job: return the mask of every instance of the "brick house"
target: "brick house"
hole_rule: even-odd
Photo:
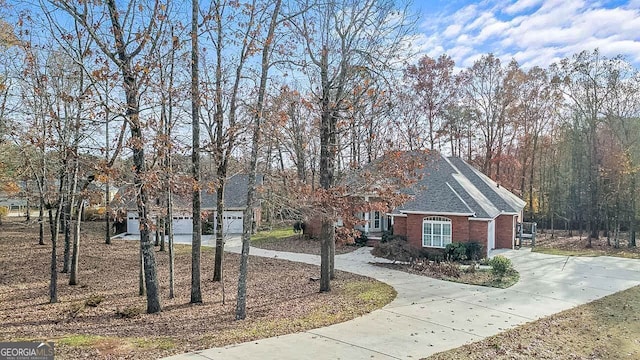
[[[415,247],[432,248],[442,248],[452,242],[467,242],[474,241],[482,244],[487,253],[493,249],[513,249],[517,223],[521,217],[525,202],[460,158],[443,156],[436,152],[432,151],[426,154],[420,179],[407,190],[414,196],[411,200],[386,215],[390,217],[394,234],[406,236],[409,243]]]
[[[479,242],[488,254],[491,249],[513,249],[517,223],[521,217],[525,202],[460,158],[454,157],[445,157],[433,150],[425,152],[408,152],[403,155],[414,157],[422,157],[420,164],[421,168],[416,170],[416,181],[409,187],[400,191],[411,196],[410,200],[387,214],[376,212],[359,214],[360,218],[365,220],[365,224],[356,228],[372,239],[379,238],[382,232],[392,230],[394,235],[403,235],[411,245],[418,248],[443,248],[451,242]]]

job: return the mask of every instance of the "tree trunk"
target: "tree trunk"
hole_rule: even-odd
[[[111,243],[111,234],[110,211],[110,175],[107,170],[105,178],[105,244],[110,245]],[[109,114],[108,102],[105,108],[105,117],[106,121],[105,130],[105,159],[108,167],[109,161],[109,140],[109,120],[110,112]],[[108,96],[109,95],[105,96],[107,103],[108,101]]]
[[[198,22],[199,0],[192,0],[191,39],[191,86],[192,128],[192,178],[193,182],[192,203],[192,226],[193,232],[192,241],[191,298],[190,303],[202,303],[200,266],[201,254],[201,203],[200,180],[200,158],[199,103],[199,85]]]
[[[74,238],[72,255],[70,272],[69,285],[78,285],[78,274],[79,252],[80,240],[81,220],[81,216],[83,209],[84,205],[84,201],[80,198],[79,201],[76,212],[76,217]]]
[[[330,257],[330,243],[332,238],[333,226],[333,222],[329,219],[323,218],[321,226],[321,265],[320,288],[320,292],[328,292],[331,290],[330,285],[330,266],[331,262]]]
[[[55,215],[53,219],[51,206],[49,209],[49,213],[51,229],[51,241],[52,247],[50,269],[50,280],[49,293],[50,297],[49,302],[54,303],[58,302],[57,295],[57,251],[58,229],[58,225],[60,221],[60,217],[62,212],[63,202],[64,176],[61,176],[61,182],[59,186],[59,193],[57,201],[57,207]]]
[[[225,179],[219,179],[217,192],[216,194],[217,198],[216,217],[216,244],[214,268],[214,274],[213,281],[220,282],[223,280],[223,267],[224,249],[223,224],[224,202],[223,196]]]
[[[45,245],[44,240],[44,210],[45,204],[44,206],[45,201],[43,196],[40,196],[39,203],[39,214],[38,218],[39,228],[39,245]]]
[[[242,320],[246,318],[246,289],[250,243],[254,214],[253,209],[255,201],[257,164],[258,152],[260,142],[262,113],[266,89],[268,74],[270,49],[269,45],[265,45],[262,51],[262,63],[260,83],[258,91],[258,98],[254,120],[254,124],[251,154],[249,169],[247,196],[247,206],[244,212],[243,218],[242,250],[239,271],[237,301],[236,305],[235,316],[236,320]],[[275,6],[270,23],[266,44],[271,44],[281,4],[281,0],[276,0]]]

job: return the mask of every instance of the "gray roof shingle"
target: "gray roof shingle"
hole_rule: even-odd
[[[503,187],[501,187],[460,158],[452,157],[447,158],[435,151],[426,152],[407,152],[405,156],[422,157],[422,168],[417,171],[417,181],[408,188],[402,190],[403,193],[410,194],[413,198],[393,211],[394,213],[417,212],[431,214],[466,214],[480,218],[493,218],[502,213],[519,213],[526,203]]]

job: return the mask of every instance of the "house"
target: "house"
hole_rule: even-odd
[[[442,248],[452,242],[468,242],[475,241],[481,244],[487,252],[493,249],[513,249],[517,224],[522,215],[522,211],[526,203],[521,199],[460,158],[454,157],[445,157],[433,151],[426,156],[421,178],[410,188],[412,199],[393,211],[390,216],[394,234],[406,236],[411,246],[425,248]]]
[[[411,199],[388,213],[374,211],[358,215],[365,223],[355,227],[371,239],[379,238],[384,231],[392,231],[394,235],[404,236],[411,245],[417,248],[428,248],[441,249],[451,242],[479,242],[487,252],[493,249],[513,249],[516,235],[516,226],[521,217],[525,202],[460,158],[443,156],[436,151],[420,152],[415,151],[402,154],[418,160],[419,167],[412,176],[414,180],[409,186],[399,190]],[[369,195],[374,202],[376,197]]]
[[[223,230],[226,234],[233,234],[242,233],[243,227],[243,213],[247,206],[248,174],[237,174],[228,179],[225,183],[224,197]],[[174,195],[173,228],[174,234],[192,234],[191,195]],[[132,199],[125,202],[126,212],[126,226],[128,234],[140,234],[140,228],[139,219],[135,201],[132,195],[124,193],[120,196]],[[215,191],[202,190],[201,206],[202,211],[209,213],[208,219],[212,222],[215,230],[217,200]],[[166,210],[160,207],[161,202],[159,198],[151,212],[151,218],[162,215]],[[259,227],[261,220],[261,208],[258,206],[253,208],[255,225]],[[262,184],[263,176],[258,176],[256,180],[258,185]]]

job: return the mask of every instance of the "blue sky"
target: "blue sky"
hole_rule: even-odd
[[[582,50],[600,49],[601,53],[609,57],[620,54],[640,69],[640,0],[616,1],[560,0],[489,0],[479,1],[457,0],[414,0],[414,6],[421,14],[419,22],[420,34],[413,44],[419,51],[434,57],[446,52],[454,59],[457,67],[467,67],[483,54],[491,51],[505,61],[515,58],[523,67],[527,68],[538,65],[543,67]]]

